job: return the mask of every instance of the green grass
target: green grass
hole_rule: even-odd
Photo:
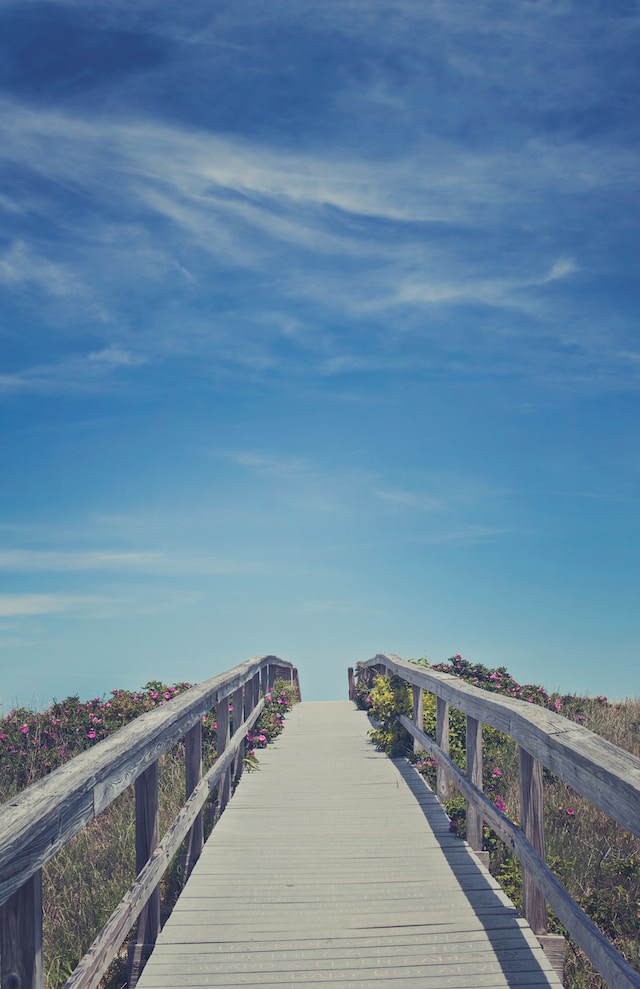
[[[546,859],[552,869],[577,902],[636,970],[640,972],[640,840],[626,831],[561,781],[545,770],[544,779]],[[621,747],[640,757],[640,702],[634,699],[612,704],[604,697],[593,698],[549,693],[540,686],[518,685],[503,667],[493,671],[455,656],[450,662],[436,667],[487,690],[527,699],[556,711]],[[370,709],[378,726],[371,735],[382,750],[412,757],[412,743],[395,718],[396,712],[408,713],[411,709],[407,685],[398,677],[380,677],[374,682],[366,675],[359,680],[358,696],[363,707]],[[484,791],[515,823],[520,820],[519,770],[518,747],[509,737],[487,726],[483,727]],[[490,868],[516,906],[521,909],[522,882],[520,865],[507,847],[485,826],[485,848],[490,854]],[[572,939],[568,937],[563,984],[571,989],[606,989],[606,985]],[[450,753],[455,762],[464,767],[466,718],[452,708],[450,712]],[[446,806],[454,828],[463,837],[465,833],[465,800],[456,796]],[[435,699],[425,693],[424,732],[435,736]],[[429,757],[419,757],[418,767],[431,784],[435,785],[435,765]],[[567,935],[557,919],[550,913],[550,931]]]
[[[53,857],[43,869],[43,953],[46,989],[60,989],[111,915],[135,877],[135,805],[133,787],[129,788]],[[21,708],[0,720],[0,798],[6,800],[130,720],[187,689],[189,684],[168,686],[154,681],[138,692],[114,691],[110,698],[80,702],[77,697],[68,698],[39,713]],[[183,805],[185,797],[184,744],[180,742],[159,760],[159,832],[162,836]],[[259,765],[256,753],[282,730],[284,714],[294,699],[288,683],[278,681],[252,734],[245,765],[249,770]],[[182,871],[179,851],[161,882],[161,918],[166,919],[182,887]],[[216,753],[216,716],[213,710],[203,721],[203,770],[214,764]],[[126,984],[126,943],[102,982],[102,989],[119,989]],[[205,836],[212,830],[216,795],[214,791],[204,808]]]

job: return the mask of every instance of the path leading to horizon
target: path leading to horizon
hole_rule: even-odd
[[[301,703],[288,716],[283,734],[260,755],[260,770],[246,774],[207,843],[138,983],[139,989],[198,989],[202,987],[342,985],[354,989],[486,989],[509,986],[561,986],[534,935],[466,844],[448,831],[448,820],[433,794],[413,767],[377,752],[367,737],[368,718],[347,701]]]

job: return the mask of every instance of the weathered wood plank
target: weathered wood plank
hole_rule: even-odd
[[[399,984],[427,986],[560,986],[529,929],[467,846],[448,831],[448,822],[434,795],[411,767],[376,753],[367,737],[368,720],[348,703],[301,705],[289,715],[284,734],[261,755],[261,771],[244,776],[234,797],[207,844],[141,978],[139,989],[248,985],[300,986],[315,982],[382,989]],[[261,835],[269,833],[268,851]]]
[[[0,983],[4,989],[42,989],[43,982],[42,933],[42,872],[38,870],[0,909],[0,952],[1,974]]]
[[[0,808],[0,904],[4,903],[27,879],[39,869],[76,833],[103,810],[120,793],[192,728],[200,718],[216,704],[219,696],[225,696],[253,677],[258,677],[276,657],[259,657],[247,661],[232,670],[209,679],[178,696],[169,703],[143,715],[24,791]],[[276,661],[283,666],[291,666],[281,659]]]
[[[211,792],[233,761],[236,751],[233,743],[195,787],[190,797],[156,848],[130,888],[89,950],[65,984],[64,989],[94,989],[98,985],[107,966],[114,957],[128,932],[143,908]],[[265,702],[261,700],[238,732],[236,744],[254,724]]]
[[[583,727],[537,705],[480,690],[449,674],[427,669],[386,654],[377,656],[359,665],[376,668],[382,663],[394,673],[432,693],[464,713],[508,734],[536,759],[628,830],[640,838],[640,759],[599,737]]]

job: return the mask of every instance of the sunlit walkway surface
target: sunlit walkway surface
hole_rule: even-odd
[[[430,790],[410,766],[377,753],[367,737],[368,719],[349,702],[299,704],[288,717],[284,733],[260,757],[260,770],[245,776],[207,844],[139,982],[140,989],[193,987],[345,985],[355,989],[429,989],[561,986],[532,933],[463,841],[448,832],[448,821]]]

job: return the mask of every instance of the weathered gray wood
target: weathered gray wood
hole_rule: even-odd
[[[439,748],[447,755],[449,754],[449,703],[438,695],[436,699],[436,742]],[[437,792],[438,799],[443,803],[451,798],[453,789],[451,779],[444,764],[439,761],[436,770]]]
[[[315,982],[361,989],[390,989],[399,985],[432,989],[553,985],[560,987],[533,935],[467,846],[449,832],[447,818],[421,777],[403,759],[395,762],[376,752],[367,737],[368,719],[349,702],[305,704],[292,710],[282,736],[261,754],[260,772],[246,774],[208,842],[140,980],[139,989],[181,989],[186,986],[296,986]]]
[[[466,775],[481,792],[483,785],[482,724],[475,718],[467,716],[466,721]],[[466,810],[466,832],[467,840],[474,851],[481,851],[483,842],[483,827],[482,816],[475,807],[473,802],[467,799]]]
[[[521,825],[524,834],[541,859],[545,859],[543,779],[542,765],[521,747],[519,748],[520,776]],[[547,917],[545,900],[527,869],[523,869],[523,912],[533,931],[539,936],[547,933]]]
[[[39,869],[0,909],[0,938],[1,986],[5,989],[42,989],[43,983],[42,938],[42,873]]]
[[[231,702],[233,710],[232,715],[232,733],[235,734],[242,724],[245,716],[244,711],[244,692],[243,687],[239,687],[231,696]],[[238,748],[231,775],[233,780],[239,780],[243,770],[243,762],[245,754],[245,749],[244,742],[241,741]]]
[[[354,700],[355,696],[355,686],[354,671],[353,667],[348,667],[348,694],[349,700]]]
[[[358,665],[376,668],[382,664],[411,683],[419,685],[465,713],[508,734],[536,759],[628,830],[640,837],[640,759],[597,736],[585,728],[537,705],[481,690],[449,674],[423,668],[385,653]]]
[[[218,703],[216,710],[217,727],[216,732],[216,744],[218,757],[222,756],[229,745],[230,735],[229,698],[224,696]],[[231,767],[222,776],[218,785],[217,806],[216,812],[217,818],[222,814],[228,802],[230,794],[230,787]]]
[[[153,853],[158,843],[158,811],[159,807],[158,786],[158,766],[157,762],[151,766],[136,780],[135,787],[136,831],[135,837],[136,865],[136,874],[140,873]],[[129,945],[128,956],[128,982],[130,987],[135,987],[140,974],[154,947],[160,928],[160,892],[158,884],[151,892],[139,916],[135,941]]]
[[[276,657],[258,657],[241,664],[230,671],[211,678],[176,697],[171,702],[143,715],[24,791],[0,808],[0,906],[76,833],[98,814],[143,772],[190,730],[199,719],[216,704],[219,696],[225,696],[267,667]],[[278,659],[282,667],[291,665]]]
[[[412,685],[412,697],[413,719],[414,724],[422,731],[424,727],[424,701],[422,689],[416,685]],[[414,739],[414,753],[421,751],[421,747],[418,742]]]
[[[202,720],[199,720],[185,737],[185,800],[188,800],[202,777]],[[203,820],[202,811],[199,812],[187,836],[186,846],[183,862],[183,880],[185,883],[201,853],[203,845]]]
[[[97,989],[104,972],[117,953],[120,946],[194,822],[203,805],[235,758],[236,747],[255,723],[264,705],[262,699],[245,721],[226,751],[200,781],[173,823],[155,849],[151,856],[93,944],[65,985],[63,989]]]
[[[302,700],[299,675],[298,669],[294,667],[292,670],[292,683],[294,688],[297,701],[301,702]]]
[[[577,942],[612,989],[640,989],[640,977],[623,958],[591,921],[562,885],[529,842],[520,828],[511,823],[467,778],[444,752],[423,732],[420,740],[426,750],[446,764],[458,790],[478,807],[483,819],[515,853],[564,926]],[[415,738],[419,732],[408,718],[401,716],[400,721]]]

